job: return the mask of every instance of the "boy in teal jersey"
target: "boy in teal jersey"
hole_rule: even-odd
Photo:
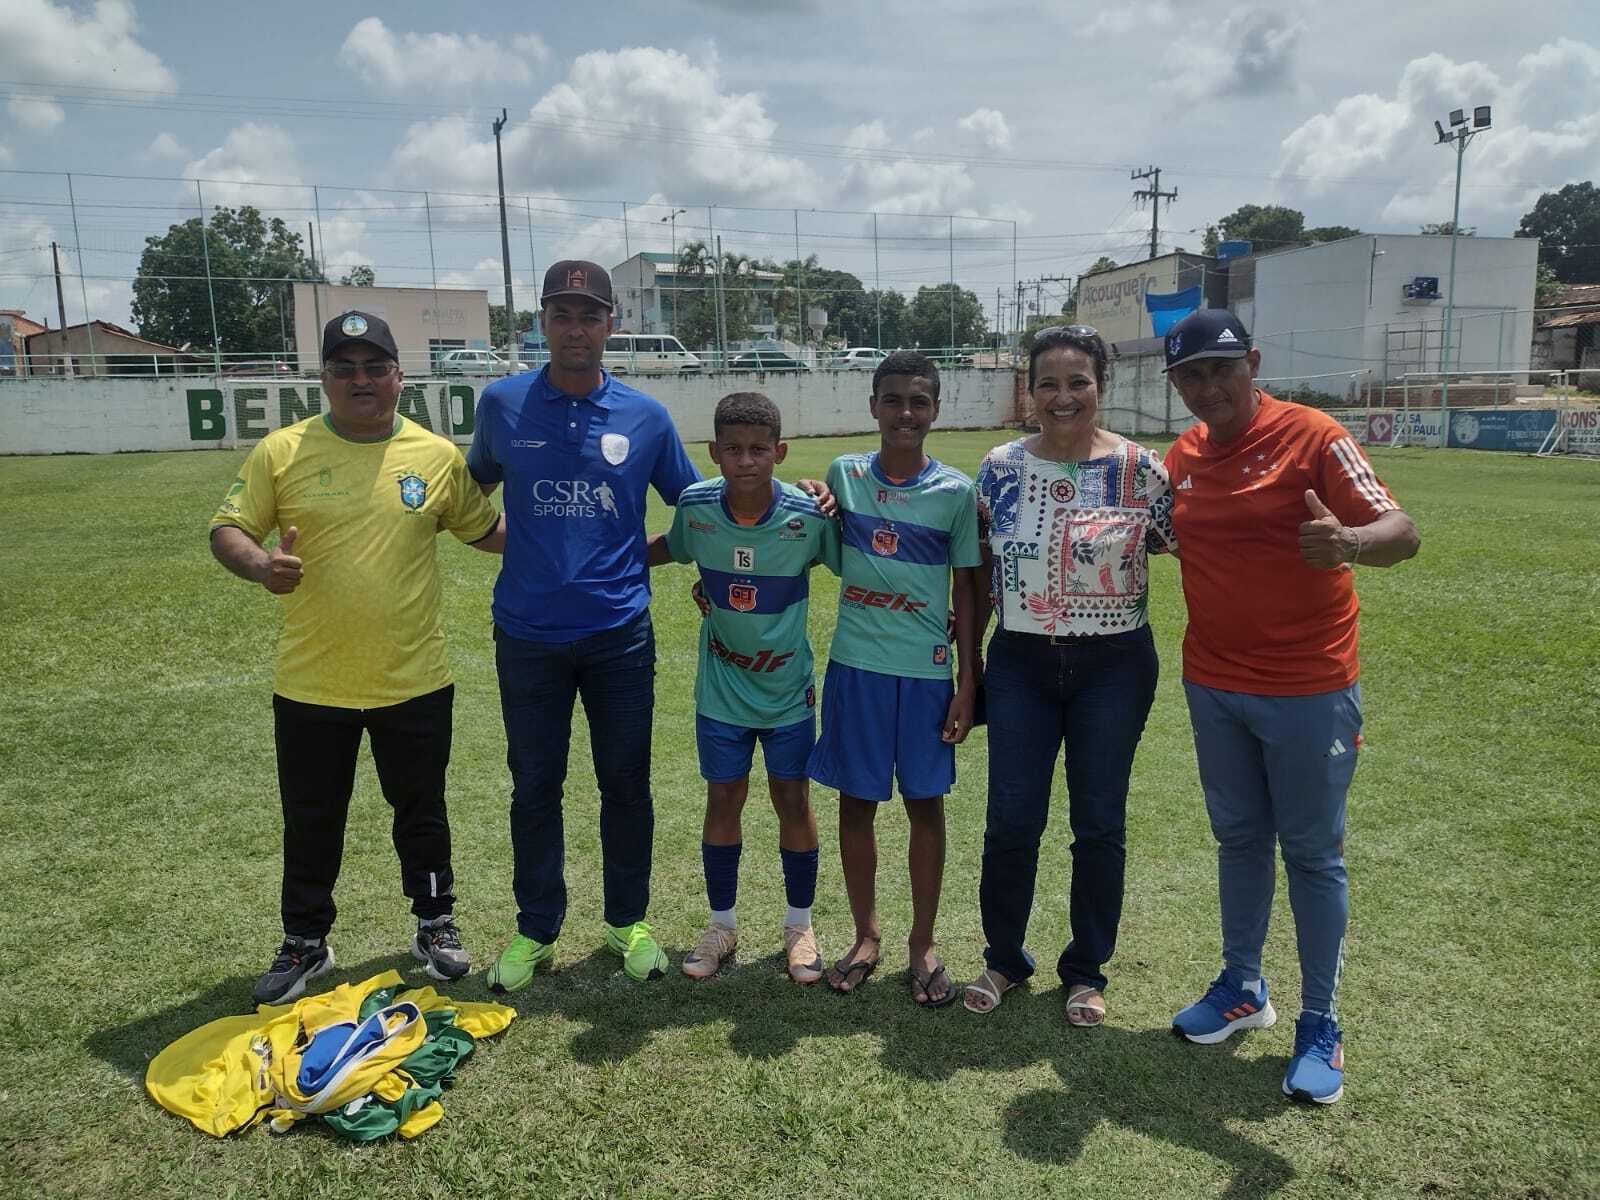
[[[881,931],[875,906],[876,845],[873,824],[879,805],[890,800],[896,778],[910,823],[909,863],[914,918],[908,941],[913,998],[920,1005],[937,1008],[955,999],[955,989],[933,949],[933,930],[942,880],[945,845],[943,798],[955,781],[954,750],[971,728],[978,670],[975,619],[979,554],[974,484],[967,476],[926,456],[922,445],[939,409],[939,377],[933,362],[917,352],[895,352],[874,371],[871,409],[882,434],[878,453],[843,455],[831,464],[826,480],[837,498],[842,526],[840,605],[824,686],[822,731],[808,768],[812,780],[840,791],[840,853],[856,931],[855,946],[829,971],[828,982],[836,991],[852,992],[873,972],[881,956]],[[948,622],[953,610],[959,680],[952,689]]]
[[[697,563],[707,611],[701,630],[696,690],[696,728],[701,772],[708,786],[702,852],[711,922],[681,967],[692,978],[709,978],[735,953],[738,939],[735,906],[742,841],[741,821],[755,746],[760,741],[776,816],[787,904],[783,936],[789,974],[798,983],[814,983],[824,971],[810,916],[817,876],[818,836],[809,798],[808,760],[815,741],[813,657],[806,630],[810,566],[822,561],[838,572],[839,530],[805,493],[772,477],[786,453],[778,407],[761,393],[733,393],[718,403],[709,451],[722,477],[688,486],[679,498],[670,532],[650,538],[647,559],[652,567],[670,561]]]

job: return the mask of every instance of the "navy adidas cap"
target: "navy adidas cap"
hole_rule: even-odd
[[[1200,309],[1179,321],[1168,331],[1165,341],[1165,370],[1169,371],[1178,365],[1195,360],[1213,358],[1244,358],[1251,348],[1250,334],[1234,313],[1224,309]]]

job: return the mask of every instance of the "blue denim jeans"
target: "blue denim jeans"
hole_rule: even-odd
[[[513,785],[510,819],[518,929],[523,935],[548,944],[558,937],[566,912],[562,803],[575,698],[581,696],[590,731],[591,750],[600,796],[600,838],[603,862],[604,920],[617,927],[643,919],[648,907],[653,833],[653,805],[649,784],[656,647],[648,611],[625,625],[568,643],[532,643],[495,630],[496,663]]]
[[[1159,667],[1151,631],[1148,626],[1123,633],[1052,643],[1044,636],[997,631],[990,643],[985,675],[989,736],[989,793],[980,896],[987,965],[1015,982],[1032,976],[1036,963],[1023,946],[1034,896],[1039,846],[1046,825],[1056,761],[1063,751],[1073,840],[1070,903],[1071,940],[1058,959],[1057,972],[1063,983],[1107,987],[1103,966],[1114,952],[1124,893],[1126,800],[1131,766],[1155,693]]]
[[[1347,796],[1357,765],[1362,717],[1359,683],[1322,695],[1262,696],[1213,689],[1185,680],[1201,784],[1217,847],[1224,966],[1239,979],[1259,978],[1275,887],[1274,847],[1282,851],[1302,973],[1302,1009],[1334,1014],[1349,907],[1347,871],[1343,855]]]

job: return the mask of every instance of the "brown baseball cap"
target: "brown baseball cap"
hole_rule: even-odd
[[[596,263],[582,260],[561,260],[552,265],[545,274],[540,305],[561,296],[581,296],[598,301],[609,309],[614,307],[614,301],[611,280],[607,271]]]

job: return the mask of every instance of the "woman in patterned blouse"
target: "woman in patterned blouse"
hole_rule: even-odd
[[[1149,623],[1147,553],[1175,551],[1168,480],[1159,456],[1099,426],[1098,410],[1108,374],[1105,343],[1092,328],[1074,325],[1041,330],[1031,346],[1028,387],[1039,432],[990,450],[977,475],[980,534],[990,583],[987,607],[978,609],[980,633],[991,609],[998,618],[985,673],[989,730],[989,793],[980,900],[986,944],[986,970],[964,990],[965,1007],[982,1014],[994,1010],[1005,991],[1033,974],[1035,959],[1023,948],[1055,765],[1063,750],[1072,834],[1071,939],[1056,965],[1067,994],[1066,1019],[1075,1026],[1095,1026],[1105,1019],[1103,966],[1113,955],[1123,899],[1126,800],[1132,761],[1155,693],[1158,665]]]

